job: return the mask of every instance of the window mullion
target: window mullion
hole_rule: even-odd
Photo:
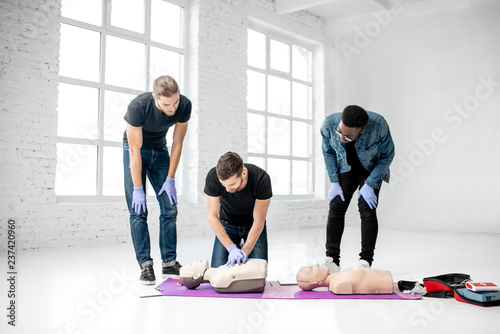
[[[105,29],[108,31],[111,29],[111,8],[112,6],[111,1],[113,0],[104,0],[104,6],[103,11],[105,19],[104,24]]]
[[[105,130],[104,121],[104,98],[105,92],[101,84],[101,88],[99,90],[98,116],[99,117],[98,124],[98,146],[97,153],[98,155],[97,160],[98,164],[97,169],[97,182],[98,180],[97,195],[102,197],[103,191],[103,172],[104,160],[103,162],[104,154],[104,128]]]
[[[102,144],[102,140],[99,140],[99,144],[100,143],[97,147],[97,167],[96,165],[97,171],[96,183],[97,196],[102,196],[103,192],[103,151],[104,149]]]
[[[107,36],[106,31],[109,27],[110,17],[111,0],[107,0],[103,2],[103,15],[105,31],[101,30],[100,43],[100,64],[98,90],[99,88],[98,101],[98,126],[97,163],[96,192],[97,196],[102,196],[103,192],[103,164],[104,166],[103,157],[104,157],[103,150],[104,122],[104,98],[105,92],[104,88],[106,68],[106,48]]]
[[[145,50],[146,54],[146,62],[145,66],[146,66],[145,70],[147,74],[145,77],[146,82],[145,85],[146,89],[150,89],[149,84],[151,81],[151,62],[150,58],[151,50],[151,10],[152,6],[151,4],[151,0],[145,0],[145,34],[146,46]]]

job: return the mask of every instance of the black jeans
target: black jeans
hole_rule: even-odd
[[[340,185],[343,191],[345,202],[338,196],[334,198],[330,204],[327,223],[326,246],[326,256],[332,257],[334,262],[339,266],[340,256],[340,246],[345,224],[345,215],[353,195],[355,191],[363,186],[367,176],[352,171],[340,175]],[[367,261],[371,265],[373,261],[374,252],[378,231],[378,224],[376,208],[371,209],[361,196],[358,200],[358,208],[361,220],[361,249],[360,258]],[[378,204],[379,193],[380,189],[374,189]]]

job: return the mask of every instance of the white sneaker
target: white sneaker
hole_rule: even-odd
[[[366,269],[371,268],[370,264],[365,260],[361,259],[360,259],[357,267],[359,268],[363,268]]]
[[[330,274],[333,273],[339,272],[341,268],[336,264],[333,262],[333,258],[331,257],[326,257],[325,261],[323,265],[323,266],[328,268]]]

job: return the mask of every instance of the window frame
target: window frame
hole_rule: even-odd
[[[264,169],[268,170],[267,158],[275,159],[288,160],[290,167],[289,194],[283,195],[273,195],[273,199],[286,201],[293,200],[310,200],[315,199],[315,167],[316,163],[315,150],[316,135],[314,135],[315,115],[314,90],[315,92],[314,71],[314,54],[315,50],[314,46],[304,42],[304,41],[289,35],[282,35],[273,29],[267,29],[257,24],[250,24],[246,30],[253,30],[266,36],[266,68],[263,69],[249,65],[247,60],[246,69],[252,71],[265,75],[266,90],[265,91],[265,99],[266,111],[251,109],[247,107],[247,115],[250,113],[265,117],[265,135],[266,141],[264,147],[264,153],[247,152],[249,158],[252,157],[264,159]],[[269,116],[290,121],[290,132],[289,137],[290,147],[290,151],[288,155],[284,155],[268,154],[267,135]],[[267,111],[268,105],[268,83],[269,75],[290,81],[290,115],[283,115]],[[293,83],[298,83],[303,84],[310,88],[310,118],[301,118],[293,116]],[[293,156],[293,121],[297,121],[308,124],[310,130],[309,137],[310,140],[308,150],[310,154],[306,157]],[[306,81],[299,79],[293,77],[293,45],[306,49],[311,52],[310,67],[310,81]],[[293,194],[293,161],[303,161],[310,162],[310,178],[308,181],[310,184],[307,194]],[[289,73],[282,72],[271,68],[271,54],[270,50],[271,40],[274,40],[289,45],[290,49],[289,54]]]
[[[98,89],[98,130],[100,134],[97,139],[91,139],[57,136],[57,144],[82,144],[97,147],[96,186],[96,195],[56,195],[56,203],[113,203],[122,202],[125,195],[103,195],[103,178],[104,168],[103,163],[104,159],[103,152],[106,147],[123,148],[123,141],[116,141],[104,140],[102,133],[105,125],[104,114],[104,98],[106,91],[130,94],[136,96],[150,90],[151,73],[151,46],[180,54],[180,68],[178,81],[182,92],[186,76],[185,59],[188,39],[186,35],[188,27],[187,15],[188,5],[188,0],[160,0],[168,3],[182,7],[183,11],[181,26],[181,47],[176,47],[150,40],[151,32],[151,14],[152,0],[144,0],[145,18],[145,28],[144,33],[138,33],[111,25],[111,0],[102,0],[102,12],[101,25],[96,25],[66,17],[61,14],[61,24],[65,24],[99,33],[100,39],[99,78],[96,82],[59,75],[59,83],[69,84]],[[144,90],[116,86],[105,83],[106,63],[106,45],[108,36],[120,38],[143,44],[145,45],[145,75]],[[148,181],[148,198],[154,198],[155,194]],[[173,131],[173,126],[166,137],[171,138]],[[171,140],[168,140],[169,152],[171,148]],[[182,190],[178,188],[180,198]],[[182,168],[182,157],[179,167]],[[182,186],[182,182],[178,182],[178,186]]]

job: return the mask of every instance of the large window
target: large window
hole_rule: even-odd
[[[267,170],[272,179],[274,195],[289,195],[294,197],[312,195],[313,176],[312,129],[312,51],[291,41],[280,38],[254,30],[248,29],[248,67],[247,71],[248,87],[247,97],[248,119],[248,161]]]
[[[154,78],[166,74],[173,76],[182,87],[183,82],[184,34],[184,5],[182,0],[173,0],[169,2],[162,0],[64,0],[62,6],[61,43],[60,51],[57,155],[56,194],[65,198],[91,196],[123,196],[123,178],[122,139],[126,125],[123,117],[130,101],[140,93],[151,90]],[[172,128],[166,142],[171,144]],[[179,193],[182,187],[178,182]]]

